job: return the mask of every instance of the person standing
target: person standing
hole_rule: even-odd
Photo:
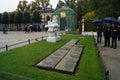
[[[112,48],[116,49],[117,45],[117,40],[118,30],[116,25],[114,24],[112,24],[111,34],[112,38],[112,42],[111,47]]]
[[[116,26],[118,27],[118,41],[120,41],[120,25]]]
[[[6,28],[3,24],[2,30],[5,35],[7,32]]]
[[[105,40],[104,47],[108,46],[109,47],[110,47],[110,43],[111,31],[111,25],[108,23],[106,23],[104,27],[104,32],[103,30],[104,34],[104,38]]]
[[[101,43],[102,35],[102,27],[99,23],[97,26],[97,43]]]

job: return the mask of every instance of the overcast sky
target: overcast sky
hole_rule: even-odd
[[[6,11],[6,12],[10,12],[15,11],[20,0],[0,0],[0,13],[2,13]],[[51,5],[52,3],[53,8],[55,8],[57,3],[59,0],[50,0]],[[36,0],[27,0],[29,2],[34,1]]]

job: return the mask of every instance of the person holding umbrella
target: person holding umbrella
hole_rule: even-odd
[[[112,48],[116,49],[117,45],[117,41],[118,31],[116,24],[112,24],[111,34],[112,38],[112,42],[111,47]]]
[[[119,42],[120,40],[120,24],[117,24],[118,33],[118,37],[117,38]]]
[[[97,29],[96,27],[97,35],[97,43],[101,43],[102,37],[102,27],[100,23],[104,22],[101,20],[94,20],[93,19],[92,24],[97,24]]]
[[[97,28],[97,43],[101,43],[102,37],[102,27],[100,23],[98,23]]]
[[[110,43],[111,31],[111,25],[109,23],[105,23],[104,29],[103,32],[105,41],[104,46],[105,48],[106,46],[110,47]]]

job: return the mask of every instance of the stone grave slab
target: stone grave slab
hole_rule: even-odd
[[[54,52],[50,55],[41,61],[36,65],[37,67],[42,68],[54,69],[55,67],[62,59],[70,50],[73,46],[74,44],[75,46],[75,43],[79,40],[73,39],[67,43],[62,47]]]
[[[67,72],[73,73],[74,72],[78,62],[80,58],[82,52],[83,46],[80,46],[77,45],[73,46],[73,47],[67,54],[60,62],[55,68],[57,70]]]
[[[49,69],[62,72],[70,73],[74,73],[76,69],[76,67],[80,59],[81,53],[82,55],[83,46],[77,45],[76,44],[78,40],[74,39],[73,39],[67,43],[63,46],[54,52],[44,59],[39,62],[36,66],[40,68]]]

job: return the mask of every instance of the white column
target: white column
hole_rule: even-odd
[[[81,22],[82,22],[82,32],[84,32],[84,24],[85,20],[83,18]]]
[[[120,15],[118,18],[118,21],[120,21]]]

